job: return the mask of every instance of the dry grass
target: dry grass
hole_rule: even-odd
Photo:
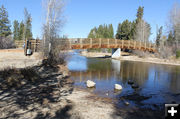
[[[1,83],[0,84],[0,88],[5,89],[16,88],[20,87],[26,83],[27,82],[32,82],[32,83],[38,80],[39,78],[40,80],[40,76],[31,68],[18,69],[16,68],[7,68],[5,69],[0,71],[0,77],[1,75],[0,79]]]

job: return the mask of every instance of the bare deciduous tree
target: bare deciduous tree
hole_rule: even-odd
[[[175,37],[174,41],[175,39],[174,43],[176,44],[176,48],[179,49],[179,45],[178,45],[180,42],[180,7],[179,3],[175,3],[173,7],[170,12],[170,30],[174,32],[174,39]]]
[[[43,1],[45,6],[46,20],[44,25],[43,26],[43,38],[44,56],[47,57],[52,62],[58,62],[58,60],[61,60],[61,57],[62,55],[60,51],[62,50],[58,47],[60,46],[63,46],[62,43],[65,43],[58,40],[63,40],[59,38],[59,34],[62,29],[64,23],[63,10],[64,4],[64,0],[46,0],[44,1]],[[57,49],[58,48],[60,49]]]
[[[149,25],[150,24],[148,24],[143,20],[139,20],[139,21],[136,26],[136,30],[135,39],[136,41],[145,42],[149,42],[150,31],[151,29]]]
[[[15,48],[15,45],[13,40],[11,36],[6,36],[8,37],[0,37],[0,49],[4,49]]]

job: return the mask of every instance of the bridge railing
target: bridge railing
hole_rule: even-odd
[[[79,49],[96,48],[124,48],[136,50],[136,49],[138,50],[142,50],[155,51],[156,49],[155,45],[151,43],[140,42],[133,40],[122,40],[116,39],[100,38],[96,38],[92,39],[90,38],[86,38],[84,39],[69,39],[70,44],[71,44],[70,48],[73,49]]]
[[[141,50],[145,50],[154,52],[156,51],[156,47],[155,44],[150,43],[140,42],[133,40],[123,40],[115,39],[97,38],[93,39],[89,38],[75,38],[71,39],[61,39],[59,44],[61,44],[67,48],[65,49],[80,49],[97,48],[120,48],[124,49]],[[31,43],[32,48],[34,51],[38,51],[39,50],[41,46],[40,45],[42,41],[43,40],[31,40],[32,45]],[[21,48],[23,47],[24,41],[15,41],[16,47]]]

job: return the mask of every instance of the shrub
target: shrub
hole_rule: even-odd
[[[0,37],[0,49],[4,49],[15,48],[15,45],[13,39],[9,36],[7,37]]]
[[[176,53],[176,58],[179,58],[180,56],[180,50],[177,50]]]

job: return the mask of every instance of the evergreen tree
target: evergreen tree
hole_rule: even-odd
[[[127,20],[123,21],[123,23],[118,25],[118,28],[116,36],[117,39],[128,40],[132,39],[131,38],[131,22]]]
[[[114,38],[114,32],[113,25],[111,23],[109,26],[109,38]]]
[[[11,33],[11,31],[10,26],[11,28],[10,22],[8,18],[8,11],[7,13],[6,8],[4,8],[3,4],[0,9],[0,37],[6,37],[10,35]]]
[[[95,27],[92,29],[91,28],[90,34],[89,32],[88,38],[97,38],[97,28]]]
[[[137,11],[136,18],[137,16],[136,23],[137,23],[141,20],[143,19],[144,11],[144,7],[139,6],[138,10]]]
[[[30,12],[29,14],[26,8],[24,9],[25,23],[25,39],[32,39],[32,26],[31,24],[32,20]]]
[[[173,44],[174,40],[174,36],[172,31],[170,31],[170,33],[168,35],[167,41],[168,45],[172,46],[171,45]]]
[[[160,45],[160,40],[162,35],[162,31],[163,27],[161,26],[158,31],[156,39],[156,46],[159,47]]]
[[[23,36],[25,33],[24,29],[25,31],[25,26],[23,22],[24,21],[21,22],[19,28],[20,26],[19,31],[18,39],[20,40],[24,40],[23,37]]]
[[[98,28],[94,27],[95,28],[91,29],[90,33],[88,34],[88,38],[114,38],[114,34],[113,25],[111,24],[107,25],[105,24],[103,25],[99,25],[99,27]]]
[[[19,40],[19,24],[17,20],[15,20],[13,26],[13,39],[15,40]]]
[[[135,40],[136,28],[136,22],[134,20],[131,24],[131,29],[130,36],[132,40]]]
[[[145,42],[149,42],[149,37],[151,33],[151,28],[150,24],[149,24],[145,21],[143,19],[144,11],[144,7],[142,7],[140,6],[137,11],[136,17],[137,17],[135,21],[136,21],[135,26],[135,28],[133,38],[137,41]]]
[[[118,26],[116,35],[116,39],[120,39],[121,35],[120,37],[121,31],[121,23],[119,23]]]

